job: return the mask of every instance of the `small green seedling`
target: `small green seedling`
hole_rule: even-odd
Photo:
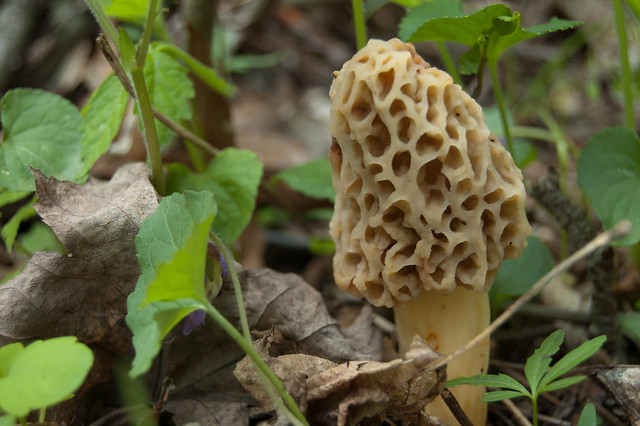
[[[598,417],[596,413],[595,406],[591,403],[587,403],[584,407],[578,420],[577,426],[595,426],[602,423]]]
[[[15,424],[17,420],[26,425],[26,417],[31,410],[40,409],[40,422],[44,421],[44,410],[71,397],[83,382],[93,363],[93,353],[87,346],[77,341],[73,335],[45,340],[35,341],[25,347],[20,343],[13,343],[0,348],[0,408],[6,415],[1,419],[2,424]]]
[[[451,387],[465,384],[507,389],[487,392],[482,399],[483,402],[493,402],[525,396],[532,400],[533,424],[537,426],[537,398],[542,393],[562,389],[582,381],[587,376],[575,376],[559,379],[562,376],[594,354],[606,340],[606,336],[598,336],[584,343],[566,355],[549,368],[553,355],[557,353],[564,339],[564,330],[557,330],[548,336],[541,345],[527,360],[524,372],[529,385],[529,389],[513,378],[504,374],[493,375],[491,374],[457,378],[449,381],[446,386]]]

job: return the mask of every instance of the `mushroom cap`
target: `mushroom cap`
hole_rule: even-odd
[[[378,306],[408,301],[422,291],[431,290],[449,294],[459,285],[480,292],[488,291],[504,258],[516,258],[522,252],[531,229],[525,214],[525,194],[521,171],[515,165],[511,156],[488,130],[480,106],[456,84],[448,74],[429,65],[416,53],[413,45],[394,39],[388,41],[372,40],[349,60],[336,75],[330,90],[332,147],[330,153],[336,199],[330,232],[337,248],[333,261],[335,280],[339,287]]]

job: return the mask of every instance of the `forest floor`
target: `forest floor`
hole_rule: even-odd
[[[359,360],[390,361],[395,355],[393,312],[344,294],[333,284],[331,257],[313,244],[328,238],[329,201],[306,198],[281,183],[272,191],[260,191],[255,217],[234,246],[251,327],[271,357],[294,353],[312,355],[338,363]],[[333,73],[356,52],[349,2],[342,1],[307,2],[256,0],[248,3],[220,1],[218,12],[229,31],[233,55],[264,55],[254,68],[228,76],[240,90],[227,106],[231,121],[230,144],[256,152],[264,165],[265,181],[281,170],[327,155],[330,145],[328,92]],[[524,363],[545,337],[558,328],[566,332],[562,355],[595,335],[607,334],[608,344],[577,371],[588,379],[566,389],[543,394],[539,402],[540,424],[575,425],[585,403],[592,402],[605,424],[622,425],[640,421],[640,354],[635,343],[616,329],[616,314],[632,310],[640,294],[640,275],[627,248],[608,248],[590,260],[576,263],[492,335],[490,373],[504,373],[524,382]],[[611,3],[592,0],[540,0],[503,2],[521,13],[524,27],[547,21],[553,16],[586,22],[580,29],[532,39],[509,50],[501,62],[503,85],[513,121],[519,126],[556,126],[556,133],[579,151],[593,134],[605,127],[623,124],[617,43]],[[16,7],[16,16],[29,31],[16,31],[0,25],[0,47],[12,43],[0,56],[0,95],[15,87],[37,87],[63,95],[82,108],[89,95],[111,71],[94,41],[99,31],[82,1],[53,0],[28,2],[5,0],[0,8]],[[210,320],[187,337],[175,331],[163,352],[162,359],[147,376],[148,388],[161,424],[254,424],[270,421],[272,413],[260,407],[232,373],[244,353]],[[530,193],[526,209],[536,237],[546,244],[556,264],[602,230],[595,216],[587,211],[576,182],[574,150],[569,152],[569,170],[560,170],[556,145],[545,141],[532,141],[537,157],[522,170]],[[126,361],[112,357],[105,348],[98,349],[99,368],[68,408],[49,412],[61,424],[120,424],[128,423],[124,388],[133,386],[121,371]],[[93,176],[107,180],[124,164],[145,159],[139,133],[123,130],[111,151],[92,169]],[[522,417],[531,417],[531,403],[523,398],[489,404],[489,425],[526,424]],[[373,14],[368,23],[369,38],[394,38],[405,10],[389,3]],[[18,251],[9,252],[0,246],[0,280],[23,267],[29,259]],[[227,285],[213,303],[233,321],[237,319],[232,291]],[[437,49],[429,43],[418,43],[415,48],[433,66],[442,67]],[[393,411],[366,424],[382,424],[385,418],[400,424],[411,416]],[[477,100],[485,108],[495,103],[488,83]],[[87,293],[79,302],[95,308],[102,293]],[[593,270],[608,276],[608,286],[594,284]],[[373,396],[345,392],[340,399],[371,398],[370,405],[375,406]],[[2,220],[11,217],[21,204],[2,207]],[[296,360],[287,374],[299,375],[303,360]],[[25,233],[40,222],[37,216],[20,228]],[[468,9],[484,7],[487,1],[467,1]],[[185,154],[176,148],[166,158],[181,158]],[[167,376],[172,378],[168,393],[161,392]],[[36,318],[40,330],[46,329],[47,318]],[[455,57],[464,51],[459,45],[450,46]],[[471,89],[478,83],[470,76],[464,83]],[[177,22],[179,6],[169,7]],[[541,119],[538,110],[545,110],[550,120]],[[174,21],[176,35],[186,32]],[[136,128],[135,118],[128,119],[129,128]],[[631,59],[638,68],[637,48]],[[55,336],[54,330],[35,337]],[[566,187],[558,188],[558,175]]]

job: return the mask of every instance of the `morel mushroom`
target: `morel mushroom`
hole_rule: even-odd
[[[524,210],[525,195],[522,176],[509,154],[487,128],[480,106],[456,84],[448,74],[429,65],[416,53],[413,46],[394,39],[389,41],[372,40],[337,72],[330,91],[332,145],[330,155],[336,199],[330,231],[337,247],[333,261],[335,282],[345,291],[368,300],[374,305],[394,308],[400,351],[405,352],[413,336],[417,333],[441,353],[453,352],[489,325],[488,291],[504,258],[515,258],[519,256],[531,231]],[[489,354],[487,342],[447,365],[448,378],[486,373]],[[486,406],[480,402],[483,391],[481,387],[461,386],[452,391],[475,426],[486,422]],[[427,406],[429,413],[451,423],[456,421],[440,400]]]

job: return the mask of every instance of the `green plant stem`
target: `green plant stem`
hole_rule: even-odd
[[[155,123],[148,91],[146,85],[142,68],[135,68],[131,73],[136,100],[139,109],[146,142],[146,147],[151,165],[152,181],[156,190],[160,195],[164,195],[165,191],[165,180],[163,170],[162,160]]]
[[[137,50],[136,55],[137,67],[143,69],[146,61],[146,57],[151,39],[151,37],[153,30],[153,23],[157,14],[158,4],[158,0],[150,0],[148,6],[146,18],[143,31]]]
[[[478,99],[481,95],[484,83],[484,74],[485,66],[487,62],[487,55],[488,43],[482,43],[482,49],[478,66],[477,74],[476,76],[477,84],[472,95],[473,99]],[[497,70],[497,64],[496,67]]]
[[[532,404],[532,422],[533,426],[537,426],[538,424],[538,419],[537,400],[537,395],[533,395],[531,398]]]
[[[551,114],[546,109],[539,109],[538,114],[539,118],[543,121],[549,130],[552,137],[552,141],[555,145],[560,168],[559,179],[559,186],[562,192],[566,195],[568,190],[568,172],[570,160],[568,155],[571,151],[575,156],[579,155],[579,150],[571,144],[571,143],[566,137],[561,127]]]
[[[298,421],[298,424],[308,425],[306,419],[289,393],[284,388],[281,382],[258,353],[255,349],[251,341],[244,338],[242,334],[236,330],[234,326],[216,309],[211,304],[206,304],[206,308],[207,312],[223,329],[249,356],[257,367],[258,371],[266,377],[276,390],[289,409]]]
[[[234,289],[242,331],[245,338],[250,342],[252,340],[248,323],[248,320],[244,303],[241,286],[238,277],[236,269],[234,265],[234,260],[230,252],[226,246],[218,236],[214,232],[210,232],[209,236],[219,249],[227,264]]]
[[[39,411],[39,417],[38,422],[40,423],[44,423],[45,421],[46,407],[41,407]]]
[[[614,9],[615,21],[619,47],[620,64],[622,72],[622,85],[624,101],[625,125],[631,129],[635,129],[635,120],[633,108],[633,96],[632,89],[631,72],[628,55],[627,37],[626,33],[622,3],[622,0],[612,0]]]
[[[106,35],[114,44],[119,49],[119,35],[117,30],[108,17],[105,12],[102,6],[98,0],[85,0],[85,2],[89,8],[94,17]]]
[[[463,83],[451,56],[448,50],[442,41],[437,41],[436,44],[437,48],[446,68],[448,72],[452,77],[455,83],[463,87]]]
[[[362,49],[366,45],[367,39],[363,6],[362,0],[352,0],[352,4],[354,24],[356,40],[356,45],[358,50]]]
[[[227,264],[233,285],[242,331],[242,336],[211,304],[209,313],[252,359],[258,369],[257,371],[263,382],[264,388],[269,394],[274,403],[286,414],[291,414],[289,420],[298,425],[307,425],[306,419],[293,399],[283,386],[280,380],[275,375],[256,351],[253,345],[241,288],[236,269],[233,262],[233,258],[227,247],[215,233],[210,232],[209,236],[219,249]],[[280,396],[280,398],[272,392],[272,385]],[[287,406],[282,405],[282,400]]]
[[[515,126],[511,128],[512,136],[514,138],[518,138],[531,139],[543,141],[551,143],[555,143],[555,139],[554,139],[552,134],[546,129],[530,126]]]
[[[493,61],[488,61],[488,66],[491,76],[494,93],[499,111],[505,138],[509,152],[514,155],[513,145],[510,128],[508,123],[504,101],[502,92],[498,76],[497,62]]]

